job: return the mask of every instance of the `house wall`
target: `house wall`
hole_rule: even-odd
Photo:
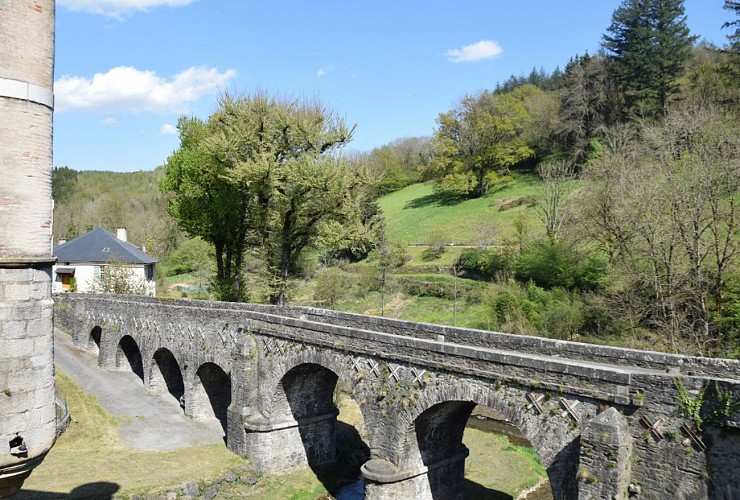
[[[95,281],[95,267],[102,265],[94,263],[68,264],[61,262],[59,266],[75,268],[75,277],[77,284],[77,292],[82,293],[90,292]],[[155,296],[156,286],[155,280],[146,280],[146,265],[133,265],[128,268],[132,270],[134,278],[145,283],[148,296]],[[61,278],[60,279],[54,271],[53,293],[63,293]],[[57,266],[53,266],[55,271]]]

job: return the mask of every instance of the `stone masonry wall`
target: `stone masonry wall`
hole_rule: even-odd
[[[50,296],[51,268],[43,269],[0,269],[0,318],[4,318],[0,323],[0,404],[0,460],[10,464],[22,462],[29,456],[36,456],[45,453],[53,442],[56,432],[53,351],[53,340],[50,334],[52,326],[53,304]],[[17,435],[22,437],[28,449],[25,456],[12,456],[9,444]]]

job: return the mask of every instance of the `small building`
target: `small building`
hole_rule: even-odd
[[[125,228],[118,228],[116,235],[99,227],[72,240],[60,244],[54,247],[53,254],[57,261],[53,268],[53,293],[59,293],[75,291],[80,292],[100,291],[102,277],[106,276],[106,270],[110,271],[111,267],[124,271],[126,280],[149,296],[155,296],[155,269],[156,259],[127,241],[127,232]]]

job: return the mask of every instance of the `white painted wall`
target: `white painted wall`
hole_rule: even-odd
[[[95,267],[101,264],[90,263],[66,264],[62,263],[53,267],[54,272],[53,293],[63,293],[61,277],[56,274],[56,268],[59,267],[75,268],[75,277],[77,284],[77,293],[83,293],[90,292],[92,285],[95,280]],[[147,294],[149,296],[155,296],[156,288],[156,284],[155,280],[146,280],[146,265],[132,265],[128,266],[133,272],[134,277],[140,281],[145,283]]]

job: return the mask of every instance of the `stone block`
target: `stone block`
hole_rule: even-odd
[[[33,269],[27,268],[25,269],[0,269],[0,283],[21,282],[29,282],[33,280]]]
[[[0,337],[0,353],[2,353],[3,358],[26,358],[31,357],[35,354],[34,347],[34,343],[33,339],[25,338],[21,338],[9,340]]]
[[[10,301],[26,301],[31,299],[31,295],[32,291],[31,287],[27,284],[6,284],[5,287],[4,296],[5,300]]]
[[[23,321],[6,320],[4,321],[0,321],[0,338],[7,339],[17,339],[22,338],[26,336],[26,332],[27,322]]]

